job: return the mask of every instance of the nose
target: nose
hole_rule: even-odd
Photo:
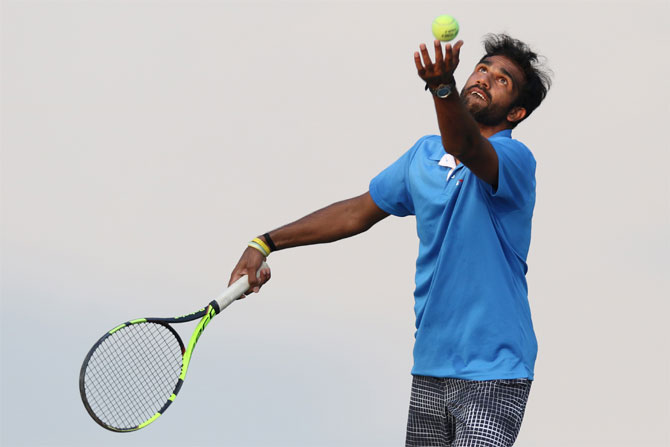
[[[490,84],[489,75],[488,71],[484,73],[480,72],[477,73],[478,75],[476,79],[476,84],[481,87],[487,90],[490,88]]]
[[[480,76],[479,77],[476,82],[478,86],[480,86],[488,90],[490,87],[488,76],[488,74],[484,74]]]

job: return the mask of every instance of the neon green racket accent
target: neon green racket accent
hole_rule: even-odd
[[[107,333],[112,334],[117,331],[126,326],[127,326],[128,323],[124,323],[123,323],[109,331],[110,332]],[[142,318],[138,319],[130,321],[129,324],[135,324],[145,322],[147,321],[146,318]]]
[[[197,311],[179,317],[163,318],[140,318],[120,324],[101,337],[89,351],[81,367],[79,379],[79,390],[86,410],[96,423],[107,429],[117,432],[131,432],[146,427],[160,417],[175,400],[183,384],[195,346],[203,332],[215,315],[233,302],[250,286],[246,274],[227,289],[207,306]],[[180,336],[170,324],[191,321],[200,318],[186,348]],[[170,398],[164,400],[170,391]]]
[[[190,340],[187,348],[184,353],[182,365],[182,371],[179,377],[183,380],[185,380],[186,373],[189,365],[193,350],[202,333],[211,320],[216,314],[216,312],[210,304],[207,309],[207,313],[205,315],[200,321],[197,326]]]
[[[158,412],[148,420],[137,427],[137,429],[140,429],[148,425],[153,422],[159,417],[162,415],[160,414],[162,413]]]
[[[112,334],[122,328],[126,326],[126,325],[127,324],[123,323],[109,331],[109,332],[107,333]]]
[[[178,320],[201,312],[205,310],[204,306],[203,308],[200,309],[194,312],[191,312],[191,313],[176,317],[175,316],[175,320]]]

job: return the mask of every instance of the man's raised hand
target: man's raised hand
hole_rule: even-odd
[[[414,52],[414,59],[418,74],[429,86],[436,87],[440,84],[449,84],[454,82],[453,74],[459,63],[460,48],[462,47],[464,41],[460,40],[453,45],[446,44],[443,52],[441,43],[438,39],[434,41],[435,51],[435,63],[433,63],[428,52],[426,45],[422,43],[420,46],[420,52]]]

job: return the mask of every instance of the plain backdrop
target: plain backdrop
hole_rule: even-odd
[[[95,339],[120,322],[139,317],[181,315],[203,306],[225,287],[231,270],[249,239],[335,201],[366,192],[369,180],[425,134],[438,132],[432,102],[416,73],[412,57],[420,42],[431,42],[430,21],[445,12],[459,18],[464,45],[457,80],[461,86],[482,54],[481,38],[488,32],[508,32],[544,54],[556,77],[546,102],[513,133],[533,150],[537,161],[537,198],[528,273],[531,306],[540,347],[535,381],[517,447],[669,446],[670,367],[668,343],[670,218],[669,151],[667,140],[670,25],[668,1],[452,1],[265,1],[53,0],[2,2],[2,446],[403,446],[410,387],[414,323],[412,292],[417,243],[414,218],[388,218],[363,235],[335,244],[300,248],[270,255],[274,278],[258,295],[234,304],[211,324],[197,347],[185,385],[171,410],[148,428],[132,434],[117,434],[100,429],[87,415],[78,396],[78,375],[82,360]]]

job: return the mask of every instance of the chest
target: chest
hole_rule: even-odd
[[[468,197],[468,192],[474,179],[469,169],[462,164],[454,166],[441,166],[435,160],[427,159],[421,159],[412,164],[409,174],[409,188],[417,216],[421,213],[430,215],[437,214],[442,214],[445,206],[458,200],[461,196]]]
[[[409,176],[409,188],[413,203],[416,217],[418,237],[425,243],[432,243],[445,236],[447,230],[449,226],[457,232],[466,231],[472,218],[479,220],[487,214],[487,208],[478,184],[479,181],[465,165],[461,164],[454,167],[438,165],[438,161],[427,159],[414,162],[410,169]]]

